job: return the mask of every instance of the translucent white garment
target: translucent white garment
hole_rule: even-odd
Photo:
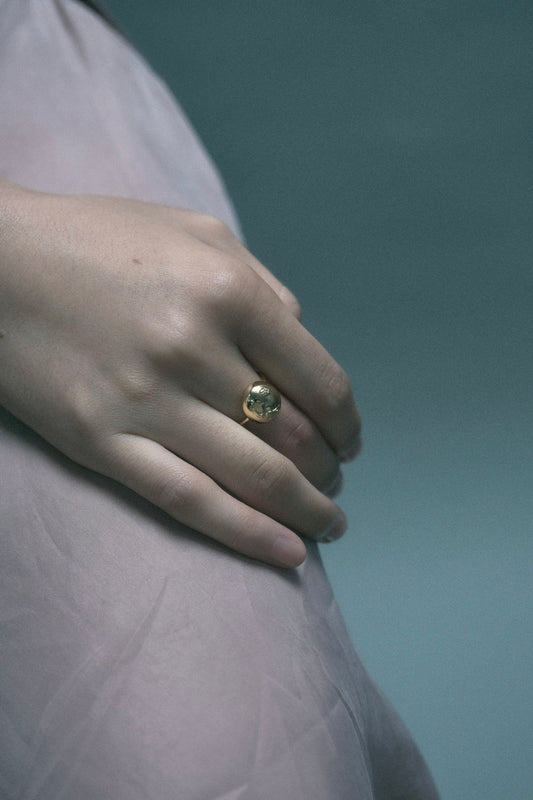
[[[304,566],[289,573],[236,555],[180,525],[126,489],[71,462],[12,416],[0,409],[0,793],[2,800],[388,800],[434,800],[438,796],[422,759],[404,726],[368,676],[353,649],[313,543]],[[195,209],[220,216],[238,233],[238,223],[214,168],[173,97],[130,46],[89,9],[71,0],[0,0],[0,173],[24,185],[42,190],[116,195]]]

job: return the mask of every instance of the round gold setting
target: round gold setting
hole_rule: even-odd
[[[246,417],[241,424],[245,424],[250,420],[262,423],[271,422],[278,416],[281,408],[281,396],[275,388],[263,380],[258,380],[249,385],[243,395],[242,404],[242,408]]]

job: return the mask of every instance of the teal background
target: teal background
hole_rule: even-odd
[[[350,372],[364,419],[365,451],[347,471],[341,501],[352,524],[344,540],[321,551],[358,652],[408,723],[429,761],[444,799],[496,800],[533,797],[533,494],[532,487],[533,302],[532,241],[533,5],[529,2],[400,0],[256,2],[242,0],[147,3],[107,0],[114,17],[177,94],[219,166],[238,209],[250,248],[295,291],[303,304],[304,322]]]

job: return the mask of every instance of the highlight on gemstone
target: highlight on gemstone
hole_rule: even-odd
[[[245,399],[245,409],[248,415],[257,422],[267,422],[273,420],[279,413],[281,406],[281,398],[278,392],[271,386],[262,382],[256,382],[251,387]]]

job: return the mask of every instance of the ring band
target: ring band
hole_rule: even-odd
[[[249,385],[243,394],[242,403],[242,409],[245,415],[245,419],[239,424],[243,425],[247,424],[249,420],[264,423],[273,421],[279,413],[281,408],[281,397],[277,390],[270,384],[263,379],[256,381]]]

